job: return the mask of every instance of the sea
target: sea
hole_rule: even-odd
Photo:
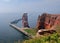
[[[24,13],[2,13],[4,14],[0,14],[0,43],[10,43],[8,42],[13,43],[15,41],[21,40],[20,41],[25,39],[25,36],[21,33],[10,26],[9,23],[15,20],[22,18],[23,14]],[[28,21],[29,25],[31,28],[35,28],[36,26],[37,19],[39,14],[38,14],[30,13],[32,14],[28,14]],[[21,28],[22,28],[22,21],[19,21],[16,25]]]

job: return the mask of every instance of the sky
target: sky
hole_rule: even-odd
[[[58,14],[56,13],[60,14],[60,0],[0,0],[0,13],[21,13],[19,12],[25,13],[23,12],[32,13],[46,13],[44,12],[49,13],[54,13]]]

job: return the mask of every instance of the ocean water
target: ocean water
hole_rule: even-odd
[[[13,28],[9,26],[9,24],[10,22],[23,17],[21,16],[24,14],[11,13],[7,13],[9,14],[0,14],[0,42],[1,43],[1,41],[5,41],[3,42],[8,43],[7,41],[9,41],[13,43],[13,41],[18,40],[24,40],[25,39],[24,35],[19,32]],[[36,26],[36,23],[38,15],[34,14],[28,14],[28,19],[29,25],[32,29],[33,28]],[[19,21],[16,25],[20,27],[22,27],[22,21]]]

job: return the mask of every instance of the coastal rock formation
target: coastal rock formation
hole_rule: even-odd
[[[59,21],[60,23],[60,14],[52,14],[44,13],[40,16],[39,14],[36,27],[38,30],[41,29],[49,29],[53,26],[59,24],[60,24]]]
[[[24,13],[22,17],[22,23],[23,27],[28,27],[29,29],[28,18],[27,13]]]

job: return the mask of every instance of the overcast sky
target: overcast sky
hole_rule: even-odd
[[[32,12],[30,13],[34,12],[41,13],[45,12],[50,13],[60,13],[60,0],[0,0],[0,13],[17,13],[24,12],[22,13],[27,12]]]

